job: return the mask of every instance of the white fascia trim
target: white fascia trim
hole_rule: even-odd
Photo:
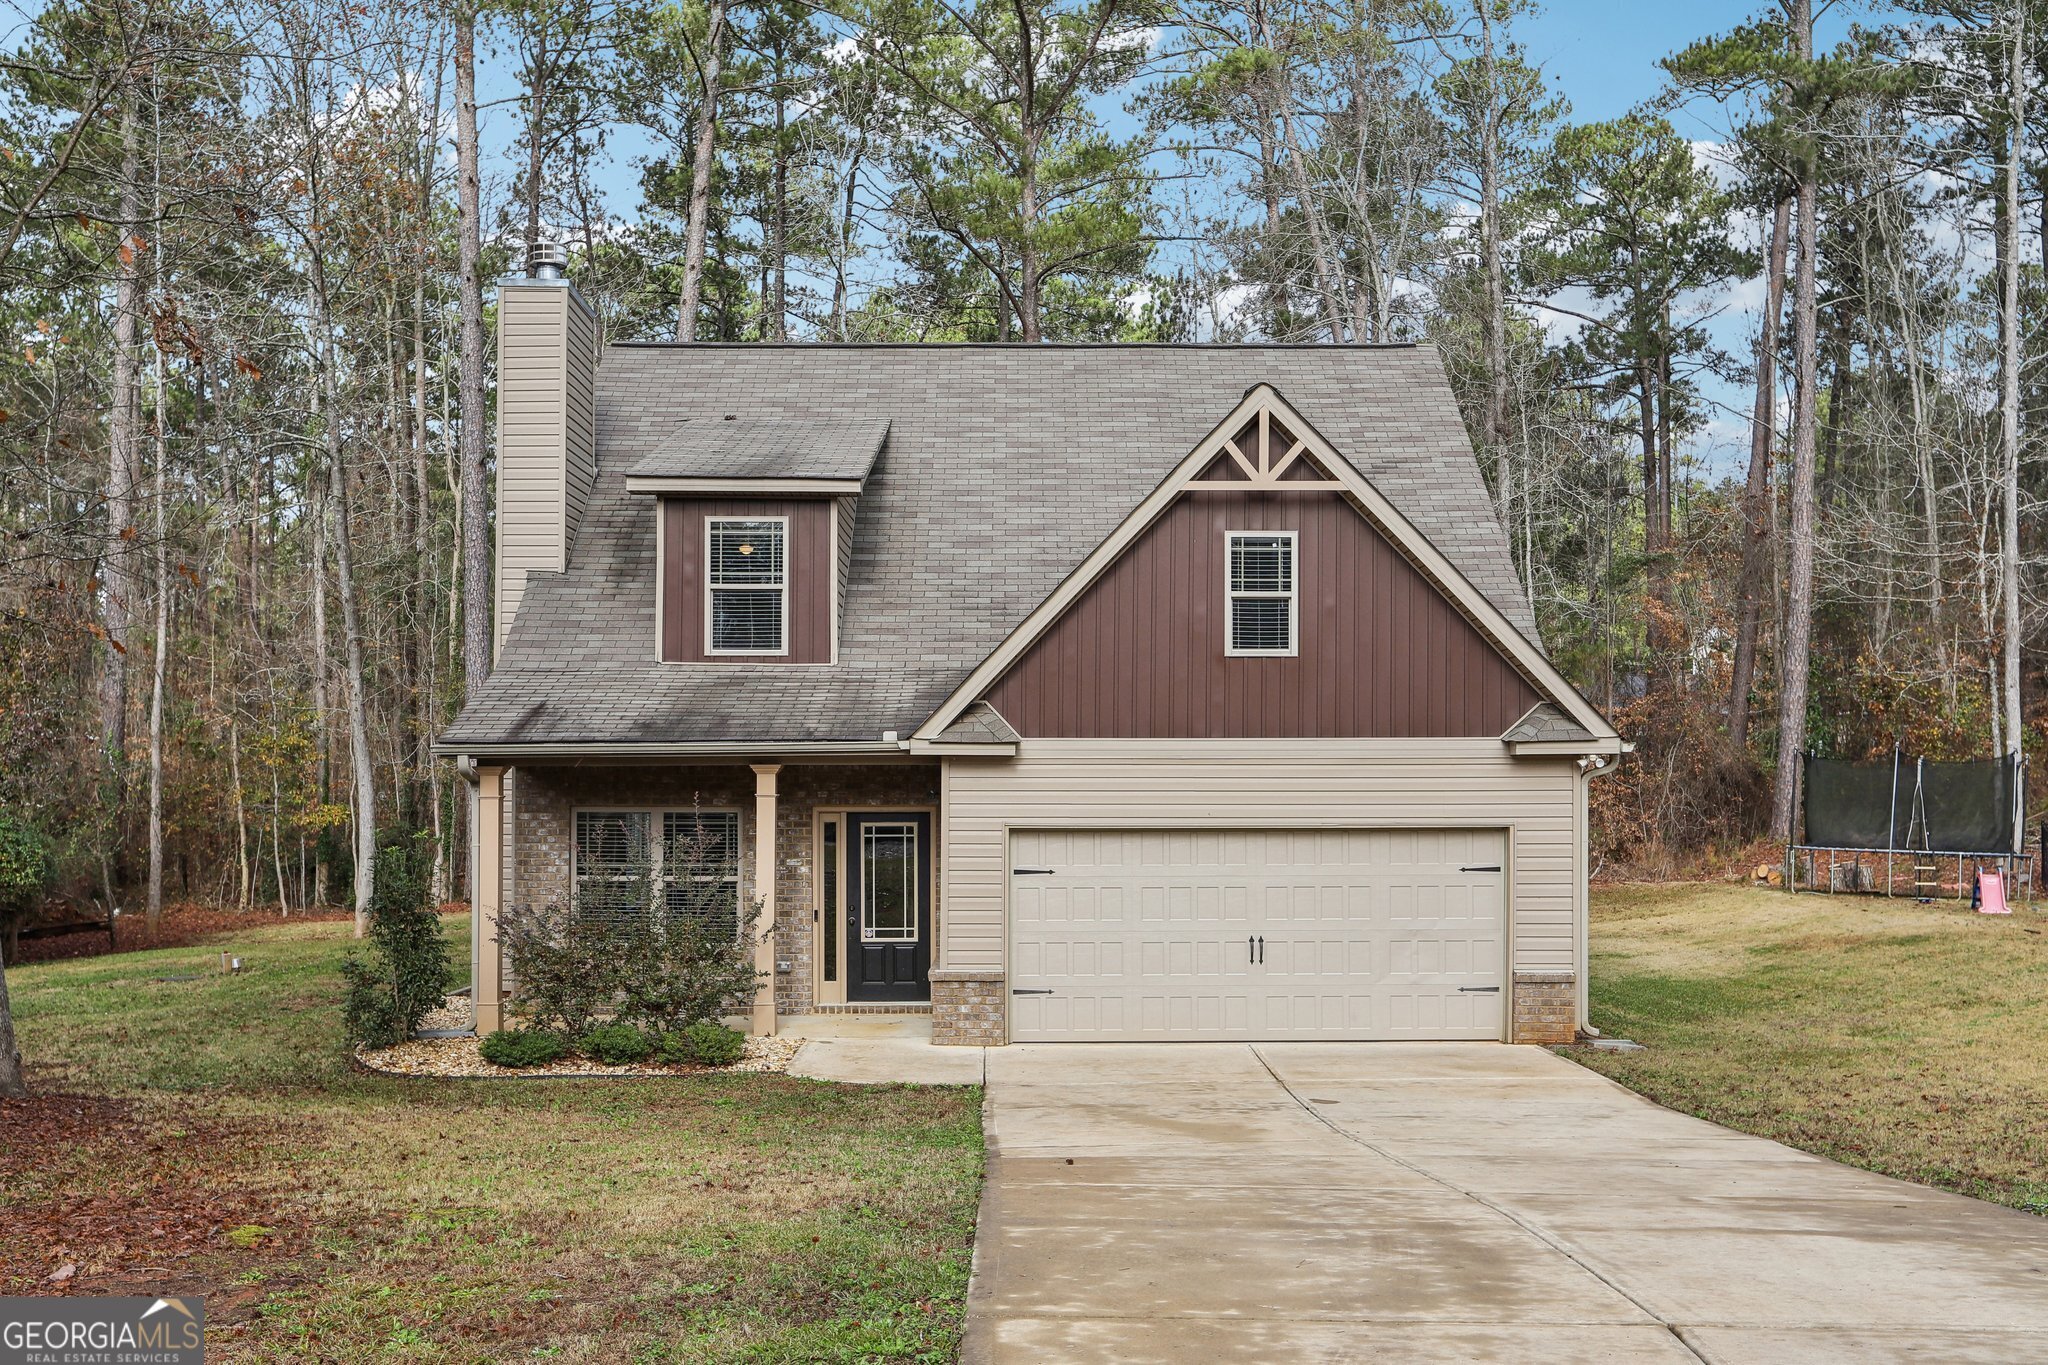
[[[1547,756],[1574,757],[1593,755],[1619,757],[1627,748],[1618,737],[1608,736],[1582,740],[1510,741],[1507,746],[1515,757],[1543,757]]]
[[[727,759],[736,762],[770,762],[779,757],[872,756],[900,756],[905,749],[901,741],[822,741],[739,743],[728,741],[701,742],[593,743],[477,744],[436,744],[432,751],[436,757],[472,758],[485,763],[556,758],[613,757],[625,758],[680,757]]]
[[[719,496],[856,496],[862,492],[863,481],[855,479],[749,479],[637,476],[628,475],[625,482],[629,494]]]
[[[1014,757],[1018,752],[1018,745],[1014,743],[946,743],[913,738],[909,742],[909,753],[964,757]]]
[[[1450,561],[1299,414],[1270,383],[1256,384],[1214,429],[1020,625],[964,681],[914,734],[913,739],[933,739],[991,686],[1164,511],[1195,476],[1225,450],[1225,441],[1262,408],[1279,414],[1296,429],[1306,450],[1338,481],[1381,532],[1389,537],[1544,693],[1598,739],[1618,739],[1617,733],[1541,652]]]

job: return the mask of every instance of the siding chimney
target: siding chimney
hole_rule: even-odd
[[[540,243],[531,253],[528,275],[498,280],[496,583],[493,658],[501,651],[532,573],[563,571],[595,477],[594,383],[599,351],[597,317],[564,274],[565,254],[559,246]]]

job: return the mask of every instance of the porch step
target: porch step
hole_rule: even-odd
[[[812,1006],[810,1012],[819,1015],[929,1015],[933,1011],[930,1002],[854,1002],[850,1003],[819,1003]]]

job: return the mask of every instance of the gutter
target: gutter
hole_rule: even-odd
[[[897,756],[905,752],[909,744],[890,735],[879,741],[808,741],[737,743],[730,741],[694,742],[572,742],[523,744],[438,742],[430,750],[436,758],[455,758],[459,770],[465,761],[598,758],[685,757],[739,761],[769,761],[786,757]]]

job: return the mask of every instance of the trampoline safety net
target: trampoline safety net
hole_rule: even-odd
[[[1806,756],[1803,786],[1804,844],[1826,848],[1926,851],[1940,853],[2021,853],[2016,845],[2019,760],[2015,757],[1963,762],[1941,762],[1901,757],[1876,763],[1855,763]]]

